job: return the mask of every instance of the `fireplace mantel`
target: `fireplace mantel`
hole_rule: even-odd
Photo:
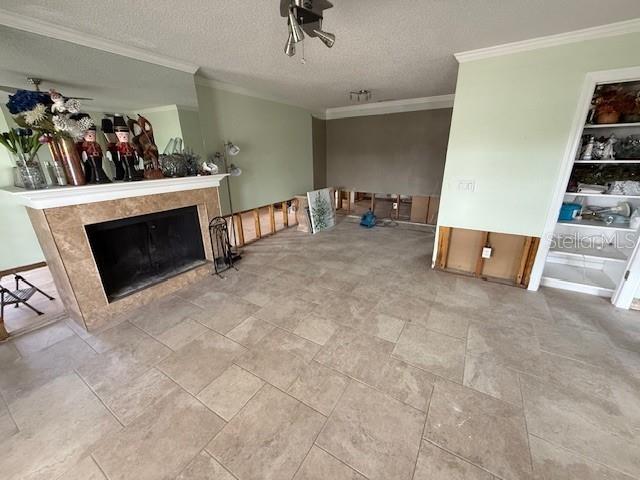
[[[134,182],[119,182],[108,184],[90,185],[75,187],[63,187],[38,190],[27,190],[13,187],[3,188],[2,191],[12,196],[22,205],[38,210],[77,205],[127,198],[217,187],[227,174],[216,175],[149,180]]]

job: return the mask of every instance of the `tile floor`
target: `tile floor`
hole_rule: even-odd
[[[224,280],[214,277],[130,315],[109,329],[89,334],[65,320],[0,345],[0,476],[7,480],[226,479],[438,480],[451,479],[553,480],[640,479],[640,313],[616,311],[602,299],[550,290],[535,293],[428,270],[434,234],[402,228],[365,230],[345,221],[333,231],[312,237],[289,230],[248,247],[238,272],[230,272]]]

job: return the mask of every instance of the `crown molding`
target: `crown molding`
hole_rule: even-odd
[[[455,94],[446,95],[408,99],[378,102],[343,107],[327,108],[323,114],[313,115],[321,119],[330,120],[343,118],[397,113],[427,110],[453,108]]]
[[[196,85],[203,86],[215,89],[268,101],[286,105],[306,110],[310,110],[308,106],[298,104],[277,96],[228,83],[204,77],[200,75],[195,75],[195,81]]]
[[[122,44],[93,35],[76,31],[72,29],[35,19],[19,14],[4,11],[0,11],[0,25],[68,42],[114,54],[188,73],[193,75],[198,70],[199,66],[151,52],[143,49]]]
[[[599,26],[553,35],[541,37],[484,48],[462,52],[454,54],[457,61],[461,63],[500,56],[578,42],[614,36],[640,32],[640,18]]]

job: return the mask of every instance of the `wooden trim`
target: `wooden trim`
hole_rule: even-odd
[[[482,256],[483,249],[487,244],[489,236],[489,232],[482,232],[482,238],[481,245],[478,252],[477,256],[475,272],[475,276],[479,277],[482,275],[482,271],[484,266],[484,259]]]
[[[540,243],[540,238],[534,237],[530,237],[532,240],[530,245],[524,269],[524,273],[521,282],[517,282],[525,288],[528,288],[531,278],[533,268],[539,247]]]
[[[253,211],[255,228],[256,236],[257,240],[258,239],[262,238],[260,221],[259,209],[254,209]]]
[[[276,231],[275,209],[273,204],[272,204],[267,208],[269,208],[270,228],[270,233],[275,235]]]
[[[289,224],[289,219],[287,202],[285,201],[281,204],[283,220],[283,224],[285,228],[288,228]]]
[[[448,253],[450,243],[451,235],[451,227],[440,227],[439,232],[439,236],[438,249],[436,263],[436,268],[445,269],[447,265]]]
[[[8,269],[0,271],[0,278],[1,278],[7,275],[11,275],[16,274],[22,272],[33,270],[39,268],[44,267],[48,264],[44,262],[39,262],[31,264],[15,267]]]
[[[237,237],[236,241],[240,247],[245,245],[243,226],[241,214],[236,214],[238,215],[234,215],[234,220],[236,223],[236,233]]]
[[[522,283],[525,273],[526,266],[530,251],[533,238],[531,237],[527,237],[522,251],[520,264],[517,276],[516,277],[516,283],[520,285]]]

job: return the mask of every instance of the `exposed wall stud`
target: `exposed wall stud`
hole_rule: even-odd
[[[437,257],[436,263],[436,267],[440,269],[445,269],[447,265],[448,253],[450,243],[451,227],[440,227],[439,232],[439,241]]]
[[[282,202],[281,206],[282,210],[283,222],[284,227],[287,228],[289,225],[289,214],[286,200],[285,202]]]
[[[259,209],[255,209],[253,210],[254,222],[255,226],[256,238],[259,239],[262,237],[261,233],[260,216]]]
[[[276,231],[275,209],[273,204],[272,203],[269,207],[270,228],[270,234],[274,234],[277,232]]]

